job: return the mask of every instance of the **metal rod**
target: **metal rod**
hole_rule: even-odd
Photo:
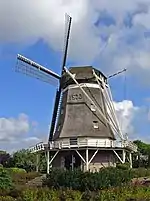
[[[116,114],[115,108],[114,107],[113,100],[111,92],[109,85],[107,85],[107,89],[106,90],[106,86],[103,80],[98,77],[95,72],[94,70],[93,72],[94,76],[95,76],[98,82],[99,80],[102,84],[104,89],[104,93],[105,93],[108,99],[108,103],[109,102],[111,107],[112,113],[115,118],[114,118],[116,125],[118,128],[117,129],[117,133],[119,130],[119,137],[122,139],[120,140],[124,140],[124,138],[121,130],[120,127]],[[100,84],[99,81],[98,83]]]
[[[30,65],[41,71],[42,71],[47,74],[48,74],[56,78],[56,79],[60,79],[61,77],[59,75],[52,71],[46,68],[41,65],[40,65],[37,63],[19,54],[17,55],[17,59]]]
[[[108,79],[113,77],[117,75],[122,73],[127,70],[126,68],[122,70],[109,76],[108,75]]]

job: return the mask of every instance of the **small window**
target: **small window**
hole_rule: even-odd
[[[98,121],[93,121],[93,126],[96,130],[97,129],[99,128],[98,123]]]
[[[62,107],[61,112],[61,116],[64,112],[64,109]]]
[[[76,137],[72,137],[71,139],[70,137],[70,145],[77,145],[77,138]]]
[[[58,133],[60,130],[60,124],[57,129]]]
[[[91,111],[96,111],[95,107],[92,103],[91,106]]]

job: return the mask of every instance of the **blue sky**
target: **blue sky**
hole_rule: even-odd
[[[150,122],[149,109],[150,103],[149,94],[150,52],[149,38],[150,24],[150,11],[149,9],[150,1],[136,1],[132,2],[123,0],[122,4],[116,0],[112,4],[107,1],[89,1],[81,0],[68,2],[64,0],[57,2],[50,0],[38,1],[35,7],[31,6],[34,0],[25,2],[21,4],[16,0],[12,0],[11,6],[7,0],[0,0],[0,25],[1,29],[0,38],[0,66],[1,70],[0,77],[1,92],[0,107],[0,148],[6,149],[11,151],[23,147],[27,147],[41,140],[45,140],[47,136],[52,112],[56,87],[51,85],[15,72],[16,58],[18,53],[27,57],[60,74],[64,27],[64,13],[68,12],[73,18],[72,30],[67,65],[68,67],[72,65],[92,65],[101,70],[108,75],[124,68],[127,68],[127,72],[110,80],[113,95],[116,109],[121,121],[123,131],[128,132],[130,138],[139,138],[146,141],[150,141],[149,134],[150,130],[149,128]],[[11,20],[8,16],[8,12],[11,16]],[[19,127],[17,122],[20,122]]]

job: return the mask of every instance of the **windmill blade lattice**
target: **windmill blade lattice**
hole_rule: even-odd
[[[17,59],[17,63],[15,67],[15,71],[19,73],[21,73],[31,77],[33,77],[42,81],[50,84],[56,86],[58,85],[58,82],[60,78],[57,74],[42,66],[20,55],[18,55]]]

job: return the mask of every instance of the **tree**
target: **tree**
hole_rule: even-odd
[[[12,166],[25,169],[27,171],[35,171],[36,167],[36,159],[35,155],[29,152],[28,150],[23,149],[19,151],[18,151],[13,154],[12,161]]]
[[[4,167],[9,167],[11,162],[11,158],[10,154],[5,151],[1,150],[0,151],[0,164]]]
[[[135,140],[134,142],[138,147],[138,153],[135,154],[135,159],[138,155],[138,160],[134,160],[133,166],[140,167],[150,167],[150,144],[147,144],[139,140]]]
[[[12,162],[11,166],[14,167],[16,167],[24,169],[28,172],[31,171],[35,171],[36,169],[37,162],[36,159],[36,155],[32,153],[31,154],[28,150],[22,149],[22,150],[15,152],[12,157]],[[40,160],[39,167],[39,171],[46,172],[46,160],[44,152],[43,154],[40,154]]]
[[[134,143],[138,146],[138,150],[141,154],[146,155],[148,155],[150,152],[150,144],[147,144],[139,140],[135,140]]]

